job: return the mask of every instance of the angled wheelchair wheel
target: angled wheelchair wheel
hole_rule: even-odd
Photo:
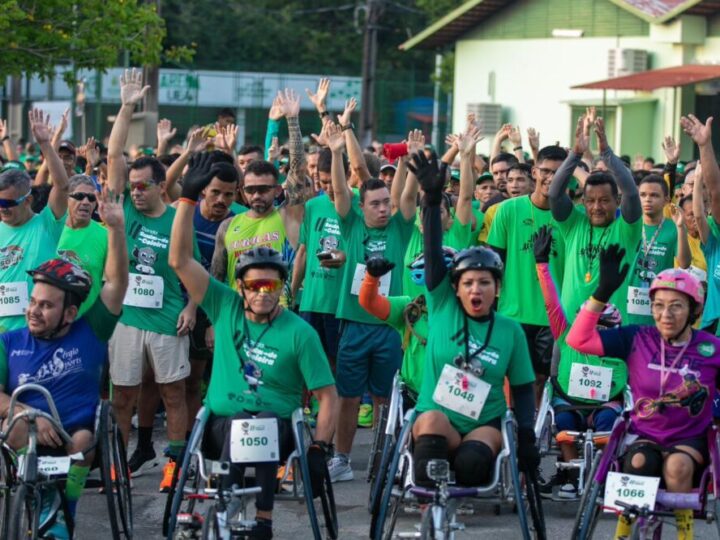
[[[39,523],[41,504],[40,492],[22,483],[18,484],[12,495],[12,499],[8,527],[8,540],[29,540],[38,538],[39,534]]]
[[[132,538],[133,530],[132,500],[129,469],[123,439],[118,425],[114,417],[109,401],[103,401],[100,406],[100,418],[98,426],[98,439],[99,443],[101,476],[104,487],[113,539]]]
[[[368,497],[368,512],[372,515],[377,500],[382,489],[381,485],[383,480],[382,475],[382,464],[386,442],[388,437],[385,431],[388,415],[388,406],[385,404],[380,404],[378,414],[378,420],[373,429],[373,437],[368,459],[367,474],[367,482],[370,483]]]
[[[222,538],[220,527],[218,520],[216,507],[214,505],[209,507],[205,515],[201,531],[201,540],[218,540]]]
[[[507,436],[510,452],[508,458],[509,470],[511,478],[513,493],[517,515],[524,540],[530,540],[532,538],[528,521],[528,514],[526,505],[524,501],[523,492],[517,458],[517,445],[515,437],[514,425],[512,420],[503,420],[509,423],[507,427]]]
[[[537,540],[544,540],[547,538],[545,521],[541,498],[536,474],[530,475],[524,472],[523,476],[525,483],[526,497],[525,501],[526,513],[531,517],[531,532],[533,537]]]
[[[308,425],[301,416],[293,414],[293,430],[299,455],[298,458],[302,480],[303,492],[313,535],[316,540],[322,540],[326,538],[333,540],[338,539],[338,520],[333,490],[329,472],[325,466],[324,476],[320,485],[320,493],[315,497],[313,493],[307,456],[307,450],[313,443],[312,433]]]
[[[11,493],[14,485],[15,471],[10,453],[4,446],[0,446],[0,538],[6,538],[11,504]]]
[[[594,481],[595,475],[600,463],[603,452],[598,450],[594,458],[592,467],[590,472],[587,476],[587,482],[581,498],[572,531],[571,538],[576,538],[581,540],[585,540],[591,538],[600,515],[601,511],[601,506],[598,502],[599,497],[602,497],[604,490],[604,483],[599,483]]]

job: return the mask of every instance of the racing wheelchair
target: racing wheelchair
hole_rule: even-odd
[[[229,463],[208,460],[203,454],[202,441],[211,411],[204,407],[199,411],[180,466],[176,468],[171,488],[167,498],[163,523],[163,534],[168,540],[200,538],[243,538],[255,523],[246,517],[246,506],[250,498],[260,491],[260,487],[254,486],[240,487],[234,486],[228,490],[220,489],[220,477],[229,471]],[[310,477],[310,470],[307,458],[307,450],[313,442],[312,433],[301,408],[294,410],[291,421],[295,449],[286,460],[283,477],[279,480],[275,501],[289,500],[303,502],[307,505],[310,526],[315,540],[327,538],[334,540],[338,538],[338,523],[334,497],[328,469],[319,483],[320,492],[314,497]],[[232,518],[223,519],[225,511],[229,506],[233,507]],[[286,493],[281,487],[290,484],[290,492]]]
[[[8,424],[0,434],[0,524],[0,537],[13,540],[42,538],[58,519],[64,519],[69,535],[72,539],[75,526],[64,492],[65,479],[72,461],[83,459],[88,452],[96,451],[92,468],[99,468],[107,502],[112,538],[116,540],[123,538],[131,539],[133,535],[133,521],[130,479],[123,440],[109,401],[100,401],[96,414],[94,439],[89,448],[69,456],[50,456],[38,455],[37,432],[37,419],[42,418],[49,422],[65,443],[71,443],[71,437],[63,428],[51,394],[43,387],[36,384],[23,384],[12,393],[8,415]],[[28,450],[20,456],[4,443],[20,419],[28,423]],[[51,414],[32,408],[25,408],[16,415],[15,411],[20,396],[28,392],[38,392],[47,401]],[[43,506],[43,494],[52,494],[49,512],[41,522],[41,510]]]
[[[515,423],[513,413],[509,409],[502,421],[501,428],[503,445],[496,459],[492,479],[488,485],[475,487],[455,487],[451,485],[451,476],[447,460],[432,460],[428,465],[428,475],[436,484],[436,489],[415,486],[412,450],[412,427],[416,418],[416,411],[412,409],[406,413],[388,468],[377,512],[369,535],[375,540],[388,540],[395,537],[395,529],[399,515],[406,504],[413,502],[427,503],[421,519],[420,538],[440,540],[454,540],[456,531],[464,529],[464,525],[456,520],[460,503],[465,500],[478,500],[494,505],[498,514],[502,505],[512,505],[517,512],[523,539],[545,538],[545,525],[536,480],[521,476],[518,466],[516,448]],[[523,480],[527,491],[527,496],[523,496]],[[405,537],[406,533],[397,533],[401,537]]]
[[[616,422],[605,448],[595,455],[580,502],[571,537],[583,540],[592,538],[603,510],[612,512],[616,515],[623,515],[633,520],[631,539],[657,538],[662,538],[662,529],[667,517],[674,518],[673,509],[691,509],[696,520],[703,519],[714,523],[720,537],[720,454],[718,450],[718,431],[715,425],[708,430],[707,439],[709,460],[700,476],[699,485],[687,493],[675,493],[659,488],[660,478],[637,477],[623,473],[620,459],[634,440],[629,431],[630,423],[627,409]],[[638,481],[650,483],[649,488],[634,483]],[[646,494],[651,498],[645,499]]]

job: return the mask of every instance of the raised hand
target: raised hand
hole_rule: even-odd
[[[298,116],[300,109],[300,98],[293,89],[286,89],[278,92],[279,104],[285,117],[289,118]]]
[[[313,94],[310,90],[306,88],[306,92],[310,100],[315,106],[319,113],[326,111],[326,99],[329,92],[331,81],[329,78],[321,78],[318,85],[317,91]]]
[[[552,247],[552,231],[546,224],[537,231],[534,240],[534,255],[536,263],[548,263]]]
[[[418,180],[425,193],[425,201],[428,206],[439,205],[442,199],[442,194],[445,183],[445,178],[439,168],[437,156],[434,152],[432,157],[429,161],[423,152],[418,152],[413,154],[409,163],[408,167]]]
[[[284,115],[283,109],[281,105],[280,97],[276,96],[273,100],[273,102],[268,115],[269,119],[279,121]]]
[[[597,117],[594,123],[595,131],[597,137],[599,149],[601,153],[605,152],[609,147],[606,134],[604,120],[602,117]]]
[[[219,145],[221,149],[230,154],[232,154],[236,147],[237,139],[239,131],[239,127],[234,124],[229,124],[223,127],[219,126],[217,128],[221,144]]]
[[[499,141],[503,141],[509,138],[510,134],[514,127],[510,124],[504,124],[497,133],[496,137]]]
[[[50,126],[50,116],[45,114],[41,109],[31,109],[28,114],[29,121],[32,134],[38,144],[49,143],[52,136],[52,130]]]
[[[457,145],[458,135],[453,133],[449,134],[447,134],[444,141],[447,146],[453,147],[454,146],[457,150]]]
[[[142,72],[134,68],[131,71],[126,69],[120,78],[120,91],[121,103],[124,105],[134,105],[141,101],[145,96],[150,88],[150,85],[142,86]]]
[[[603,303],[607,303],[614,292],[621,287],[626,277],[629,270],[629,266],[627,262],[621,267],[621,263],[626,252],[619,244],[609,244],[606,249],[601,249],[598,256],[600,277],[597,288],[593,295],[596,300]]]
[[[535,128],[531,127],[527,129],[528,142],[532,150],[539,150],[540,146],[540,136],[539,132],[535,130]]]
[[[313,133],[310,135],[312,140],[313,140],[319,145],[323,147],[328,147],[329,145],[327,135],[327,129],[329,124],[332,124],[332,122],[324,122],[319,135]]]
[[[157,136],[158,142],[162,141],[167,143],[176,135],[177,129],[172,127],[172,122],[168,119],[161,119],[157,125]]]
[[[85,149],[86,160],[90,165],[95,166],[98,162],[100,158],[100,153],[98,148],[97,143],[94,137],[89,137],[86,142]]]
[[[374,277],[379,278],[391,271],[395,266],[395,264],[389,261],[382,256],[377,255],[366,259],[366,269],[367,273]]]
[[[210,154],[206,153],[194,155],[190,160],[189,169],[183,178],[181,198],[197,201],[203,189],[209,184],[213,177],[215,172]]]
[[[589,149],[589,125],[586,120],[586,116],[580,116],[577,122],[575,136],[575,141],[573,147],[573,152],[578,155],[584,154]]]
[[[334,152],[341,152],[345,147],[345,139],[342,130],[340,126],[331,122],[326,122],[323,129],[327,146]]]
[[[124,229],[124,216],[123,203],[124,197],[123,193],[117,194],[105,187],[99,197],[98,208],[98,213],[102,221],[107,227]]]
[[[585,115],[590,126],[594,125],[595,122],[597,118],[597,112],[596,107],[592,106],[586,108],[586,112]]]
[[[187,150],[193,153],[198,152],[203,150],[207,147],[211,140],[206,137],[206,131],[204,127],[194,129],[189,135],[186,145]]]
[[[280,158],[281,152],[279,144],[278,137],[272,137],[270,146],[268,150],[268,160],[272,162],[276,161]]]
[[[342,114],[337,116],[338,121],[341,126],[348,126],[351,122],[352,114],[357,106],[357,100],[352,96],[349,100],[346,100],[344,110]]]
[[[686,117],[681,117],[680,123],[683,130],[698,146],[703,146],[707,144],[711,141],[712,133],[712,125],[713,117],[708,117],[704,125],[695,115],[690,114]]]
[[[514,148],[522,145],[522,141],[521,132],[519,126],[515,127],[512,127],[508,135],[508,139],[509,139]]]
[[[670,211],[672,219],[678,229],[682,229],[685,226],[684,213],[676,204],[670,204]]]
[[[408,132],[407,145],[408,156],[422,151],[425,145],[425,139],[424,135],[420,129],[415,129]]]
[[[457,136],[456,142],[458,149],[462,156],[474,156],[477,143],[482,139],[479,128],[471,125],[469,125],[465,132]]]
[[[675,164],[679,161],[680,145],[676,143],[672,136],[666,136],[662,143],[662,147],[666,157],[666,161],[669,163]]]
[[[4,138],[5,136],[9,135],[9,132],[7,126],[7,121],[4,119],[0,119],[0,139]]]

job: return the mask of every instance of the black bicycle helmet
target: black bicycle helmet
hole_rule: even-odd
[[[239,257],[235,269],[235,279],[242,279],[247,270],[254,268],[273,268],[278,270],[283,281],[287,279],[288,273],[288,268],[280,253],[272,248],[266,247],[256,247],[242,253]]]
[[[92,279],[88,272],[75,264],[64,259],[54,258],[45,262],[35,269],[26,272],[33,277],[33,282],[44,282],[59,288],[64,291],[75,294],[81,303],[86,299],[90,291],[92,284]]]
[[[490,272],[498,281],[502,279],[504,265],[499,255],[491,249],[484,247],[472,247],[460,251],[453,259],[450,269],[451,280],[456,284],[463,272],[470,270],[485,270]]]

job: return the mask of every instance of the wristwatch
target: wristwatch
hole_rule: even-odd
[[[329,112],[327,110],[319,112],[319,116],[321,120],[322,119],[326,116],[329,116]]]
[[[354,129],[355,126],[354,125],[351,121],[349,124],[345,125],[341,125],[341,130],[344,131],[348,130],[349,129]]]

